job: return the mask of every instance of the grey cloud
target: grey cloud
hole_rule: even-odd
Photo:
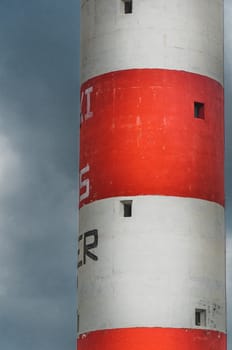
[[[5,151],[9,153],[7,159],[3,164],[4,173],[0,178],[0,182],[4,189],[0,195],[0,347],[5,350],[24,349],[44,350],[75,349],[76,325],[76,286],[77,174],[78,84],[78,1],[71,0],[65,1],[25,1],[15,1],[1,1],[0,11],[0,132],[6,143]]]

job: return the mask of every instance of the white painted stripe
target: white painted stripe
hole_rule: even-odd
[[[80,211],[80,233],[82,237],[79,246],[80,251],[79,260],[82,260],[82,265],[79,269],[79,298],[80,332],[87,332],[92,330],[129,327],[162,327],[195,328],[195,308],[207,310],[207,328],[221,331],[225,331],[225,272],[224,221],[224,208],[217,204],[203,200],[186,198],[155,196],[138,196],[127,198],[112,198],[97,201],[83,207]],[[132,199],[132,217],[124,217],[120,201],[124,199]],[[91,234],[85,238],[86,243],[92,256],[87,256],[84,264],[83,251],[84,233],[93,230],[97,230],[98,240]]]
[[[124,15],[122,11],[122,0],[83,0],[81,7],[81,65],[82,83],[90,78],[107,72],[135,68],[158,68],[182,70],[205,75],[223,83],[223,0],[133,0],[133,14]]]

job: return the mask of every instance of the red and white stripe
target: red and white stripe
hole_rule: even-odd
[[[81,0],[82,33],[82,67],[80,146],[80,218],[78,264],[78,316],[79,321],[78,350],[175,350],[226,350],[226,343],[225,263],[224,206],[224,177],[223,56],[223,0],[133,0],[133,14],[123,14],[123,0]],[[207,311],[205,325],[196,325],[195,315],[196,309]],[[194,102],[204,103],[204,118],[194,118]],[[123,204],[126,200],[132,202],[132,217],[123,217]]]

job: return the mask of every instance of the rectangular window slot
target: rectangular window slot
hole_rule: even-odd
[[[194,102],[194,116],[195,118],[204,119],[205,115],[204,107],[204,103],[200,102]]]
[[[124,13],[127,14],[131,14],[132,12],[132,0],[123,0],[124,4]]]
[[[79,333],[79,329],[80,319],[79,313],[77,313],[77,333]]]
[[[206,327],[206,310],[204,309],[196,309],[195,312],[195,325],[198,326]]]
[[[122,211],[122,216],[125,217],[131,217],[132,215],[132,200],[128,200],[124,201],[121,201]]]

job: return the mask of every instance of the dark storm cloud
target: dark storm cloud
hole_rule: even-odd
[[[0,8],[0,164],[0,183],[1,187],[0,206],[0,348],[6,350],[22,349],[65,350],[75,349],[76,281],[76,231],[77,151],[78,77],[78,1],[70,0],[66,1],[58,0],[34,1],[1,1]]]

